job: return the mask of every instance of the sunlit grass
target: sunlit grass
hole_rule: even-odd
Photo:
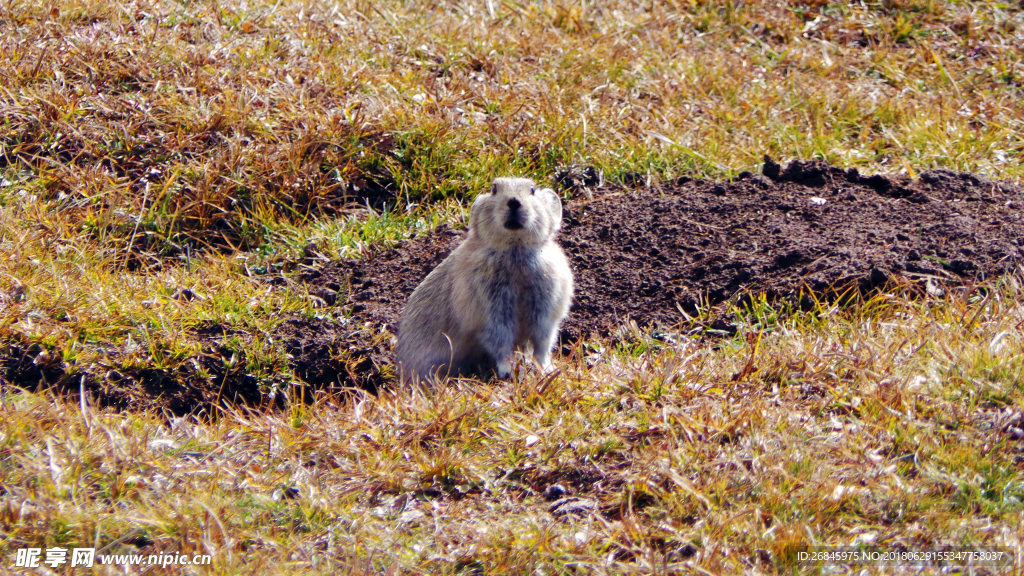
[[[559,572],[581,563],[603,574],[633,570],[801,572],[785,555],[789,546],[873,543],[882,546],[926,547],[951,544],[1021,546],[1016,526],[1024,495],[1019,459],[1024,338],[1019,288],[1006,285],[925,302],[883,294],[861,304],[791,312],[713,347],[689,338],[676,344],[654,341],[589,360],[560,360],[561,374],[549,379],[526,378],[492,386],[456,382],[435,391],[395,390],[376,396],[356,395],[263,414],[226,414],[205,423],[144,413],[117,414],[35,394],[6,392],[0,445],[6,452],[0,483],[5,488],[7,549],[89,541],[99,535],[101,545],[138,528],[155,548],[214,554],[214,573],[230,573],[244,566],[291,566],[302,574],[361,569],[456,574],[463,565],[498,574],[540,569]],[[560,517],[554,501],[567,496],[577,497],[578,511]],[[763,305],[737,311],[746,322],[772,312]]]
[[[948,544],[1020,546],[1023,338],[1020,287],[1013,277],[921,300],[896,292],[840,304],[819,299],[807,307],[757,298],[728,304],[740,332],[700,340],[667,326],[654,333],[626,324],[610,340],[581,343],[549,379],[525,373],[511,383],[453,382],[437,391],[393,390],[298,401],[302,389],[273,330],[287,318],[343,320],[296,282],[300,274],[329,260],[362,258],[443,224],[462,226],[471,200],[497,175],[527,175],[549,185],[563,166],[594,166],[612,185],[640,176],[655,185],[683,175],[724,179],[760,168],[763,157],[819,159],[864,171],[909,174],[941,166],[1021,182],[1024,18],[1018,5],[991,2],[889,1],[878,3],[461,3],[261,2],[11,2],[0,7],[0,343],[44,350],[33,362],[113,381],[129,369],[211,381],[211,358],[290,399],[274,412],[220,414],[200,420],[142,411],[118,413],[74,401],[52,389],[20,391],[0,380],[0,566],[20,547],[109,544],[137,529],[149,551],[210,553],[213,573],[798,573],[791,547],[810,544],[924,547]],[[234,329],[212,357],[195,330],[216,325]],[[701,309],[694,326],[722,310]]]

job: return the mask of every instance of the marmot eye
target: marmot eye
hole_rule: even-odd
[[[535,189],[534,187],[531,187],[531,195],[534,195],[536,190]]]
[[[496,194],[497,192],[497,186],[493,184],[491,192],[492,194]]]

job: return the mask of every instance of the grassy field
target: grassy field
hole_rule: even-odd
[[[763,156],[824,159],[839,166],[908,174],[943,166],[1021,183],[1024,172],[1024,13],[1018,3],[899,1],[876,3],[582,2],[578,3],[454,2],[11,2],[0,5],[0,355],[30,347],[41,370],[60,368],[62,386],[76,390],[81,376],[142,367],[168,375],[200,374],[195,327],[216,323],[268,334],[287,317],[332,317],[304,293],[253,282],[252,271],[295,272],[298,262],[356,257],[445,223],[461,224],[469,202],[496,175],[515,173],[550,185],[559,170],[595,166],[607,181],[666,181],[680,175],[725,178],[759,167]],[[818,573],[794,564],[792,546],[872,543],[880,546],[999,545],[1021,552],[1024,511],[1024,309],[1019,278],[1008,277],[922,301],[884,293],[853,306],[797,312],[768,302],[735,311],[745,328],[734,338],[664,343],[626,326],[616,344],[598,341],[559,361],[560,375],[489,385],[463,381],[429,393],[407,390],[329,397],[260,414],[228,410],[212,418],[98,409],[34,384],[24,391],[0,381],[0,572],[7,570],[18,547],[89,546],[212,554],[208,574],[387,573]],[[302,385],[269,338],[236,342],[245,373],[292,398]]]

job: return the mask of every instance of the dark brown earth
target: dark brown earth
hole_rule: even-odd
[[[889,283],[928,282],[951,284],[997,276],[1017,269],[1024,257],[1024,224],[1021,219],[1024,196],[1019,187],[973,175],[941,170],[925,171],[918,180],[878,175],[867,177],[814,161],[793,161],[784,170],[769,160],[762,176],[744,173],[731,184],[684,178],[653,190],[599,189],[591,195],[580,194],[566,205],[560,242],[570,258],[576,281],[574,303],[564,327],[563,339],[605,335],[629,319],[641,326],[673,326],[684,319],[678,308],[690,312],[737,296],[764,293],[771,299],[799,297],[801,291],[836,296],[851,288],[861,295]],[[442,225],[433,233],[362,261],[333,262],[301,278],[314,291],[327,286],[353,286],[346,302],[360,321],[395,329],[403,302],[430,270],[445,258],[466,233]]]
[[[764,293],[771,299],[797,297],[802,290],[833,297],[852,287],[861,295],[877,287],[910,280],[946,283],[988,278],[1017,268],[1024,253],[1024,225],[1021,221],[1021,189],[972,175],[930,170],[915,181],[878,175],[866,177],[816,162],[793,162],[783,170],[769,162],[763,175],[744,174],[732,184],[683,180],[653,193],[610,192],[592,200],[570,203],[570,223],[561,242],[574,263],[578,289],[567,327],[571,336],[602,333],[630,318],[640,325],[674,324],[683,319],[678,307],[693,313],[702,301],[713,305],[736,295]]]
[[[733,182],[723,183],[685,178],[651,188],[581,188],[586,182],[564,177],[559,181],[574,198],[566,204],[560,242],[569,256],[576,280],[576,296],[561,336],[564,345],[583,337],[603,337],[630,319],[641,327],[671,327],[685,320],[682,312],[758,294],[800,302],[802,293],[833,299],[895,285],[931,287],[982,280],[1018,270],[1024,256],[1023,192],[1018,186],[974,175],[943,170],[924,171],[917,180],[883,175],[864,176],[814,161],[794,161],[783,169],[768,159],[762,174],[743,173]],[[466,232],[443,225],[430,234],[377,253],[364,261],[335,261],[293,277],[320,304],[348,317],[344,324],[325,320],[286,319],[273,337],[289,355],[288,368],[314,389],[354,387],[373,389],[392,380],[391,343],[404,302],[418,284],[462,239]],[[175,390],[172,382],[189,382],[180,375],[163,375],[156,384],[141,377],[132,379],[130,405],[149,394],[160,394],[176,413],[212,402],[266,403],[268,398],[246,374],[225,374],[219,357],[216,362],[201,363],[221,385]],[[61,377],[59,371],[49,375],[33,354],[22,349],[20,361],[2,353],[7,380],[17,382]],[[196,333],[214,356],[230,327],[213,326]],[[109,395],[115,404],[125,405],[125,391],[114,385]]]

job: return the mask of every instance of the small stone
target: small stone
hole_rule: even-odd
[[[567,492],[566,488],[560,484],[555,484],[548,486],[544,493],[545,499],[549,501],[553,501],[563,497]]]

